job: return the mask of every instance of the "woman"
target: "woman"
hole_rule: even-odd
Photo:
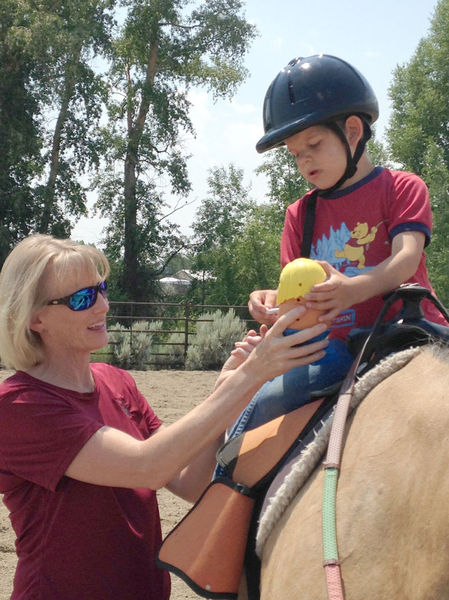
[[[258,336],[253,331],[235,348],[223,369],[214,391],[206,400],[174,424],[165,428],[137,389],[134,381],[126,372],[106,364],[90,363],[90,352],[107,345],[106,316],[108,309],[106,278],[110,270],[105,256],[95,248],[38,234],[23,240],[7,257],[0,276],[0,356],[3,364],[17,371],[0,386],[0,487],[16,536],[18,560],[12,600],[165,600],[170,596],[169,574],[157,569],[153,560],[162,540],[155,490],[164,486],[187,500],[194,501],[210,480],[223,432],[264,382],[290,368],[321,359],[326,342],[296,346],[320,333],[324,324],[285,338],[281,333],[304,309],[295,309],[283,317],[268,333],[265,325]]]

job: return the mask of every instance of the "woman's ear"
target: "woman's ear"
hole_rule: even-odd
[[[360,117],[355,115],[351,115],[346,119],[345,124],[345,131],[346,137],[350,146],[355,148],[362,137],[364,130],[363,123]]]
[[[40,334],[45,330],[44,326],[41,319],[41,313],[42,312],[38,311],[37,312],[33,314],[30,320],[29,326],[30,330]]]

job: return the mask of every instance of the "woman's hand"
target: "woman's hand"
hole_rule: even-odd
[[[279,363],[280,374],[295,366],[304,365],[319,359],[324,355],[323,349],[328,345],[327,340],[305,345],[298,348],[296,346],[303,344],[326,330],[327,326],[323,324],[302,330],[295,334],[288,336],[283,335],[284,330],[293,322],[291,315],[296,314],[300,316],[307,311],[303,306],[295,308],[279,318],[275,326],[269,331],[267,325],[262,325],[258,334],[255,330],[250,330],[242,340],[235,343],[235,347],[224,365],[215,385],[215,390],[238,368],[245,363],[253,352],[258,348],[263,340],[268,337],[268,346],[257,355],[257,361],[264,360],[267,353],[271,353],[269,368]],[[294,361],[299,360],[300,362],[290,367],[281,366],[282,361],[286,359]],[[270,379],[277,375],[272,375],[264,380]]]
[[[300,306],[289,311],[281,317],[277,321],[239,367],[247,373],[251,371],[250,377],[261,384],[295,367],[309,364],[318,360],[325,355],[325,349],[329,341],[326,339],[306,344],[305,343],[326,331],[327,327],[326,323],[321,323],[287,336],[283,335],[284,329],[291,327],[294,322],[306,312],[306,307]]]
[[[231,352],[229,357],[224,364],[220,374],[215,384],[215,389],[237,368],[247,359],[249,355],[262,340],[268,331],[268,327],[266,325],[262,325],[258,334],[255,330],[250,330],[241,341],[236,342],[234,348]]]

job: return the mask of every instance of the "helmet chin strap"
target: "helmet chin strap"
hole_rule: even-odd
[[[333,131],[340,139],[345,147],[347,160],[346,170],[340,179],[331,187],[323,190],[319,189],[318,191],[318,195],[325,198],[335,191],[340,188],[342,184],[353,176],[356,172],[358,163],[364,151],[366,144],[371,137],[371,128],[363,117],[360,117],[363,124],[363,134],[356,147],[354,155],[352,155],[349,144],[342,128],[335,122],[327,122],[323,124]]]

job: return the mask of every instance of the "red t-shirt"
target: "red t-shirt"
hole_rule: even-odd
[[[104,364],[91,364],[96,386],[95,392],[83,394],[50,385],[19,371],[0,385],[0,489],[16,535],[17,566],[12,600],[166,600],[170,594],[169,574],[156,567],[154,559],[161,543],[160,521],[155,491],[145,489],[127,489],[86,484],[65,476],[66,469],[90,437],[104,425],[120,429],[138,439],[146,439],[162,424],[137,389],[134,381],[126,372]]]
[[[391,242],[396,235],[404,231],[420,231],[426,236],[426,246],[430,240],[432,225],[432,216],[427,187],[420,177],[410,173],[376,167],[366,178],[343,190],[335,192],[325,199],[318,195],[310,258],[328,261],[334,268],[350,277],[356,276],[376,266],[391,255]],[[281,260],[282,266],[300,256],[305,217],[306,199],[310,197],[311,191],[287,208],[281,243]],[[378,296],[357,304],[342,313],[333,321],[330,336],[345,339],[353,327],[365,327],[373,324],[383,304],[382,296]],[[407,281],[417,283],[433,292],[427,273],[425,253],[423,253],[416,274]],[[446,326],[446,321],[429,300],[423,302],[425,317],[429,320]],[[400,302],[392,306],[386,318],[392,318],[402,306]]]

